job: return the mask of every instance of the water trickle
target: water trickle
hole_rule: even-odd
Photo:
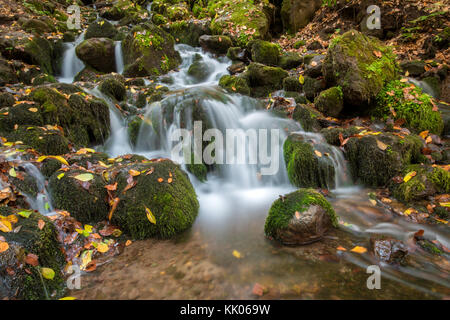
[[[412,78],[408,78],[408,81],[418,87],[422,89],[423,92],[430,95],[435,98],[437,98],[437,94],[426,82]]]
[[[45,180],[44,176],[41,173],[38,168],[31,163],[23,163],[22,165],[28,174],[35,179],[36,185],[39,191],[36,197],[26,194],[25,195],[28,203],[32,209],[37,211],[44,215],[48,215],[54,211],[51,201],[50,195],[46,187]]]
[[[124,64],[122,46],[122,41],[116,41],[115,44],[115,54],[116,68],[116,72],[120,74],[123,74],[124,68]]]
[[[76,52],[76,48],[83,40],[84,42],[85,32],[83,32],[74,42],[66,43],[64,45],[65,49],[62,62],[62,72],[60,77],[58,77],[58,81],[64,83],[72,83],[75,77],[79,72],[83,70],[85,66],[83,62],[77,57]]]

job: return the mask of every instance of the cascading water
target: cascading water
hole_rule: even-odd
[[[116,68],[116,72],[120,74],[122,74],[124,70],[124,63],[122,47],[122,41],[116,41],[115,44],[115,54]]]
[[[51,202],[51,198],[49,193],[46,187],[45,179],[37,167],[30,163],[23,163],[22,165],[28,174],[35,179],[36,185],[38,189],[37,197],[32,197],[31,195],[25,194],[27,201],[32,209],[38,211],[42,214],[46,215],[52,213],[54,210]]]
[[[83,40],[84,42],[85,32],[83,32],[74,42],[66,43],[64,45],[65,49],[63,57],[62,66],[62,72],[60,77],[58,77],[58,81],[64,83],[72,83],[75,77],[79,72],[83,70],[85,66],[83,62],[77,57],[76,52],[76,48]]]

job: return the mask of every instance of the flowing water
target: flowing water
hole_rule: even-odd
[[[116,67],[116,71],[117,73],[122,74],[124,70],[124,64],[122,48],[122,41],[116,41],[115,44],[115,55]]]
[[[286,118],[277,117],[265,109],[265,104],[258,100],[238,95],[230,95],[218,87],[218,81],[231,63],[227,58],[215,58],[199,49],[183,45],[176,45],[184,61],[178,71],[169,74],[173,81],[168,94],[162,101],[148,104],[136,147],[130,146],[125,119],[113,103],[96,89],[86,91],[106,101],[111,109],[111,136],[102,148],[113,156],[134,152],[149,157],[170,157],[184,165],[184,157],[170,153],[177,142],[171,141],[171,135],[178,129],[195,130],[194,120],[203,120],[211,127],[224,132],[228,129],[238,129],[236,139],[244,144],[246,160],[258,149],[258,143],[247,138],[246,131],[253,129],[266,129],[268,141],[273,141],[276,148],[271,147],[264,153],[278,164],[279,169],[275,175],[262,175],[263,164],[235,164],[219,165],[208,173],[208,180],[203,184],[190,174],[200,202],[200,213],[192,229],[173,241],[146,240],[135,243],[109,265],[83,277],[84,285],[82,291],[75,291],[70,294],[82,298],[256,298],[251,292],[257,282],[268,289],[268,298],[312,298],[327,299],[350,298],[438,298],[449,295],[448,260],[417,250],[410,251],[408,266],[389,266],[372,261],[371,256],[335,250],[339,246],[350,249],[357,245],[368,248],[371,235],[376,234],[390,235],[406,241],[419,229],[424,229],[426,235],[436,239],[446,246],[450,246],[448,229],[443,226],[418,225],[397,217],[387,210],[370,202],[367,190],[355,186],[352,182],[341,150],[327,144],[320,134],[304,132],[298,123]],[[264,222],[271,204],[280,196],[296,189],[289,183],[283,158],[282,145],[289,132],[294,132],[313,142],[319,151],[329,154],[336,173],[331,201],[342,221],[342,226],[320,242],[296,248],[283,247],[264,238]],[[208,64],[209,76],[200,83],[188,75],[187,71],[196,54]],[[366,266],[378,264],[382,267],[382,290],[368,290]],[[217,149],[217,153],[225,158],[233,152],[225,147]],[[242,255],[239,259],[232,254],[235,249]],[[272,129],[280,129],[280,135],[272,134]]]
[[[75,77],[78,73],[84,69],[84,63],[77,57],[76,52],[76,48],[83,40],[84,42],[85,32],[83,32],[74,42],[64,43],[65,49],[63,57],[62,68],[62,72],[60,77],[58,77],[58,81],[64,83],[72,83]]]

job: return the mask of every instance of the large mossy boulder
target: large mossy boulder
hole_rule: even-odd
[[[61,171],[57,171],[49,178],[49,185],[54,207],[60,209],[70,212],[71,216],[83,223],[95,223],[106,219],[109,211],[107,200],[107,190],[105,189],[106,183],[101,175],[85,171],[85,170],[72,169],[65,172]]]
[[[395,80],[386,85],[377,97],[377,107],[373,111],[373,115],[383,118],[404,119],[407,127],[417,132],[428,131],[440,135],[444,128],[444,123],[441,114],[433,101],[433,98],[427,94],[423,93],[421,89],[411,84]]]
[[[233,38],[236,43],[240,46],[245,47],[250,40],[257,39],[265,39],[269,36],[270,19],[264,11],[264,2],[257,3],[252,1],[240,0],[210,0],[208,3],[208,9],[209,13],[212,18],[211,25],[211,29],[213,33],[218,35],[223,34],[227,35]]]
[[[280,54],[279,49],[277,45],[267,41],[259,40],[254,40],[249,43],[248,46],[253,61],[259,63],[267,65],[276,66],[278,63]]]
[[[390,183],[390,189],[394,197],[399,200],[405,202],[415,201],[427,198],[436,194],[445,194],[450,193],[450,173],[438,167],[434,167],[427,165],[417,165],[406,166],[401,173],[403,177],[410,175],[410,179],[406,181],[397,181],[401,183],[398,183],[392,180]]]
[[[113,215],[112,221],[118,225],[135,239],[143,239],[151,237],[164,238],[170,238],[188,229],[193,223],[198,213],[199,205],[195,191],[186,173],[176,164],[169,160],[130,164],[120,168],[116,177],[120,201]],[[130,173],[130,169],[141,174],[133,177]],[[130,183],[136,185],[124,191]]]
[[[114,72],[116,68],[115,55],[115,46],[114,41],[108,38],[92,38],[82,42],[82,43],[77,46],[76,50],[76,54],[80,60],[81,60],[88,66],[92,68],[101,72]]]
[[[331,204],[319,193],[312,189],[300,189],[296,191],[281,197],[272,204],[265,225],[265,234],[270,237],[275,239],[286,245],[302,245],[311,243],[320,240],[330,228],[338,226],[338,218]]]
[[[292,33],[296,33],[300,29],[306,26],[310,22],[313,17],[315,12],[319,9],[322,3],[322,0],[283,0],[281,7],[281,16],[283,24],[284,29]]]
[[[344,106],[342,89],[339,87],[333,87],[321,92],[319,96],[314,101],[315,106],[318,110],[326,115],[334,118],[338,117]]]
[[[322,128],[318,119],[321,115],[319,112],[310,106],[306,105],[297,104],[292,115],[292,119],[300,123],[304,131],[311,132],[319,132]]]
[[[9,299],[39,300],[52,299],[57,299],[63,296],[65,287],[65,282],[61,271],[65,263],[65,259],[57,239],[57,232],[51,220],[38,213],[27,210],[19,209],[13,209],[9,207],[0,207],[0,221],[11,226],[13,230],[20,230],[17,232],[13,231],[7,232],[0,231],[0,242],[6,242],[8,245],[8,249],[0,253],[0,296]],[[55,274],[53,279],[48,279],[42,276],[42,268],[48,268],[53,270]],[[45,223],[43,227],[39,229],[39,221],[41,220]],[[27,260],[27,256],[35,258]]]
[[[114,39],[114,38],[117,34],[118,33],[116,29],[111,23],[106,20],[100,19],[90,24],[86,31],[85,37],[86,41],[87,39],[96,38],[107,38]]]
[[[246,72],[242,76],[247,80],[248,84],[251,89],[251,95],[255,97],[265,97],[270,93],[274,91],[282,89],[283,83],[283,79],[289,75],[286,71],[278,67],[265,66],[265,65],[258,63],[251,63],[248,67]]]
[[[351,171],[353,177],[359,179],[364,185],[372,187],[381,187],[386,186],[390,179],[400,173],[405,166],[414,163],[418,163],[424,159],[421,153],[423,143],[420,137],[413,135],[406,136],[402,138],[389,133],[374,135],[367,135],[360,137],[350,137],[348,142],[344,145],[346,158],[349,162]]]
[[[300,66],[304,61],[303,57],[299,54],[296,52],[285,52],[280,56],[279,61],[278,63],[280,67],[286,70],[288,70],[296,68]]]
[[[4,86],[7,84],[13,84],[17,82],[18,80],[17,75],[9,64],[7,60],[1,58],[1,55],[0,57],[0,86]]]
[[[332,161],[329,157],[325,155],[324,149],[327,145],[320,144],[312,139],[309,139],[305,136],[298,134],[291,134],[284,143],[283,150],[288,176],[291,183],[298,187],[331,188],[335,186],[335,169]]]
[[[55,85],[38,87],[30,93],[30,99],[39,104],[38,113],[41,115],[43,124],[59,125],[63,128],[65,137],[76,145],[83,146],[95,145],[104,143],[109,136],[110,130],[110,117],[108,105],[104,101],[88,95],[80,88],[72,85],[57,84]],[[28,118],[24,118],[17,124],[30,124]]]
[[[175,41],[172,36],[153,24],[145,23],[134,27],[126,37],[122,44],[123,48],[124,61],[126,65],[124,75],[128,77],[140,77],[164,74],[178,66],[181,61],[180,55],[174,48]]]
[[[203,50],[211,52],[217,54],[226,54],[229,48],[232,47],[232,43],[231,39],[227,36],[213,35],[202,35],[199,39],[199,43]]]
[[[167,32],[172,35],[175,40],[179,43],[190,45],[196,47],[200,46],[199,38],[204,35],[211,35],[210,22],[207,20],[188,20],[186,21],[179,21],[162,25],[161,27]]]
[[[221,78],[218,85],[225,89],[229,92],[233,93],[237,93],[245,95],[250,95],[251,91],[249,87],[246,79],[240,76],[236,76],[226,75]]]
[[[99,90],[103,93],[117,101],[121,101],[125,100],[127,96],[127,92],[125,86],[125,81],[124,77],[118,74],[111,74],[103,76],[99,79]]]
[[[367,112],[368,106],[376,101],[374,100],[386,83],[396,78],[397,74],[397,65],[395,61],[395,56],[390,48],[382,44],[378,39],[365,36],[359,32],[354,30],[350,30],[341,36],[337,37],[331,41],[323,67],[323,72],[328,86],[340,86],[343,92],[345,104],[349,107],[350,111],[358,111],[358,113],[363,113]]]

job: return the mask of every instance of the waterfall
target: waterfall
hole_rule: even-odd
[[[115,54],[116,68],[116,72],[120,74],[123,74],[124,68],[124,64],[122,46],[122,41],[115,41]]]
[[[109,107],[110,113],[110,129],[111,133],[110,136],[103,147],[104,147],[105,151],[113,156],[117,156],[132,153],[132,148],[129,141],[128,129],[126,122],[121,113],[117,108],[111,99],[98,90],[98,88],[90,89],[83,89],[88,93],[96,97],[105,101]]]
[[[30,196],[32,195],[24,194],[28,203],[32,209],[37,211],[44,215],[52,213],[54,210],[51,202],[51,198],[49,193],[46,187],[45,179],[37,167],[32,164],[27,162],[21,164],[29,175],[35,179],[36,185],[39,191],[36,197]]]
[[[83,40],[84,42],[85,32],[83,32],[74,42],[64,43],[65,50],[63,55],[62,68],[61,76],[58,77],[58,81],[64,83],[72,83],[75,77],[79,72],[83,70],[85,66],[83,62],[77,57],[76,52],[76,48]]]

